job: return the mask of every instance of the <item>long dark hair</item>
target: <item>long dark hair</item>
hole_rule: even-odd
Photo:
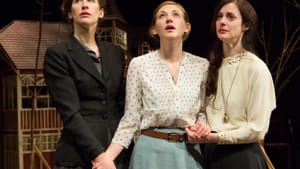
[[[256,53],[257,32],[257,26],[258,18],[255,10],[251,4],[246,0],[221,0],[214,10],[214,13],[211,25],[211,29],[214,34],[216,35],[216,30],[215,25],[217,18],[217,16],[221,8],[225,5],[229,3],[235,3],[237,6],[241,14],[242,18],[242,22],[247,26],[248,26],[248,30],[245,31],[243,36],[242,39],[242,46],[247,50],[251,52]],[[206,95],[209,96],[213,95],[216,93],[217,87],[218,71],[221,65],[223,57],[223,51],[222,42],[216,37],[214,38],[216,39],[211,48],[208,59],[209,59],[210,63],[207,82],[206,89]]]

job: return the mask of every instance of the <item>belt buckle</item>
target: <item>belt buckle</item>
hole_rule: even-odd
[[[184,141],[184,137],[177,133],[167,133],[167,140],[170,142],[180,142]],[[178,140],[172,140],[171,137],[173,136],[177,136],[178,138]]]

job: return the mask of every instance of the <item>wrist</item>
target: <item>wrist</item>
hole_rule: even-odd
[[[110,145],[105,152],[105,153],[107,157],[108,158],[112,160],[115,160],[119,154],[120,154],[123,149],[123,148],[122,146],[118,144],[113,143],[111,144]]]
[[[104,154],[105,154],[105,158],[110,160],[114,161],[116,157],[113,153],[109,151],[105,151]]]
[[[219,138],[218,133],[210,133],[208,136],[208,142],[211,143],[218,143]]]

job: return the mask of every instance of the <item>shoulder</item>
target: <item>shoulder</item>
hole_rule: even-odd
[[[147,53],[146,54],[140,55],[136,57],[132,58],[131,62],[142,64],[143,63],[151,62],[151,60],[152,60],[157,56],[157,52],[155,51]]]
[[[120,46],[115,44],[111,42],[103,41],[100,40],[98,41],[100,46],[111,48],[115,48],[122,49]]]
[[[56,44],[48,46],[45,52],[44,57],[44,61],[46,62],[47,60],[60,59],[58,60],[64,59],[65,56],[67,56],[68,50],[68,43],[65,41],[61,42],[60,42]]]
[[[100,48],[100,50],[108,50],[114,52],[124,52],[124,51],[120,46],[110,42],[102,41],[101,42],[99,39],[98,44]]]
[[[48,46],[46,50],[49,51],[63,51],[67,49],[67,44],[68,44],[66,40],[64,41],[62,41],[56,44],[55,44]]]
[[[121,60],[123,61],[121,62],[125,62],[125,50],[118,45],[115,44],[110,42],[102,41],[98,39],[97,43],[100,50],[100,54],[102,58],[106,58],[115,63]]]
[[[157,60],[156,56],[156,54],[157,56],[156,51],[152,51],[154,52],[150,52],[142,55],[137,56],[132,58],[129,63],[129,67],[127,68],[132,69],[140,70],[145,69],[146,69],[153,66],[153,64],[154,66]]]
[[[260,58],[255,54],[250,52],[246,52],[245,56],[243,58],[243,67],[247,69],[248,73],[252,74],[256,76],[270,76],[271,74],[270,70],[269,69],[267,64]]]
[[[264,61],[255,54],[250,52],[246,52],[244,57],[243,58],[245,64],[249,66],[248,67],[254,70],[267,69],[268,69],[268,67]]]
[[[69,34],[66,39],[55,44],[48,46],[46,50],[46,54],[47,52],[50,53],[52,52],[57,53],[63,53],[67,51],[73,50],[75,47],[75,49],[78,48],[77,43],[78,43],[75,38],[74,38],[72,34]]]
[[[188,52],[184,52],[185,56],[187,59],[187,60],[193,64],[199,64],[203,67],[208,68],[209,64],[209,63],[208,59],[194,54]]]

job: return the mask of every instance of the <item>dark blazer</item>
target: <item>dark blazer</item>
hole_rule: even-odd
[[[62,134],[57,146],[56,153],[55,164],[62,166],[85,166],[89,168],[92,160],[100,153],[105,150],[110,143],[122,115],[123,115],[125,86],[123,74],[125,65],[124,56],[124,52],[122,48],[111,43],[105,42],[97,41],[102,59],[102,76],[99,74],[93,61],[88,55],[86,50],[73,35],[70,35],[66,41],[50,47],[46,50],[44,64],[44,75],[47,87],[53,103],[60,115],[63,125]]]

